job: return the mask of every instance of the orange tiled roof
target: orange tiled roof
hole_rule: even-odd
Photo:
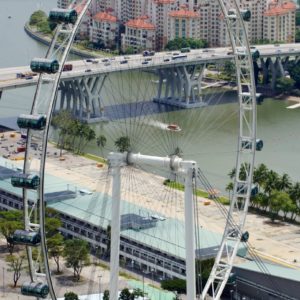
[[[102,21],[113,22],[113,23],[117,22],[117,17],[114,16],[106,12],[101,12],[97,13],[97,14],[93,16],[93,19],[97,21]]]
[[[296,9],[296,5],[292,2],[284,2],[283,4],[275,6],[272,5],[272,7],[264,13],[264,16],[270,16],[283,15],[291,11],[297,10]]]
[[[171,4],[175,2],[175,0],[153,0],[154,3],[159,4]]]
[[[140,18],[129,20],[126,24],[125,22],[125,26],[134,28],[150,30],[155,30],[155,26],[153,24],[146,21],[144,20],[147,20],[143,17],[141,18]]]
[[[171,11],[169,14],[169,16],[173,17],[184,18],[196,18],[200,16],[200,14],[196,12],[189,10],[185,9],[181,9],[176,11]]]

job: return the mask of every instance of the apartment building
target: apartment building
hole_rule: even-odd
[[[112,47],[116,44],[116,40],[118,36],[119,28],[118,22],[116,17],[106,12],[100,12],[98,13],[92,17],[92,24],[90,32],[91,36],[90,35],[90,40],[94,43],[100,43],[104,46],[108,48]]]
[[[199,13],[192,10],[189,10],[187,6],[183,6],[180,10],[176,10],[172,11],[168,14],[169,18],[168,31],[168,41],[176,38],[199,38],[201,25],[200,22]]]
[[[264,39],[271,41],[276,41],[292,43],[295,42],[295,22],[296,6],[294,2],[287,1],[279,2],[273,0],[269,4],[267,9],[264,14],[264,30],[263,35]]]
[[[155,25],[151,23],[147,15],[139,18],[130,20],[125,23],[125,33],[122,34],[122,51],[126,51],[127,48],[131,47],[137,52],[147,49],[151,50],[155,48]]]

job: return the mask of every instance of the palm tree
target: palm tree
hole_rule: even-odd
[[[296,210],[293,212],[292,213],[291,219],[293,220],[296,216],[296,214],[299,214],[300,210],[300,182],[296,182],[290,189],[288,193],[293,202],[296,206]]]
[[[288,174],[284,173],[281,177],[280,176],[276,184],[276,188],[280,191],[288,191],[292,186],[291,180]]]
[[[279,174],[272,170],[269,170],[268,174],[267,172],[267,177],[265,182],[264,185],[264,190],[269,196],[273,190],[276,190],[278,179],[279,181]]]
[[[96,140],[97,145],[100,149],[102,157],[103,155],[103,148],[105,147],[107,140],[105,136],[103,135],[99,135]]]
[[[261,164],[256,168],[255,169],[253,175],[253,182],[258,184],[259,188],[264,185],[267,178],[268,170],[268,169],[265,164]]]
[[[227,190],[229,194],[228,195],[230,200],[231,196],[231,191],[233,191],[234,186],[233,182],[229,182],[227,186],[226,187],[226,192]]]

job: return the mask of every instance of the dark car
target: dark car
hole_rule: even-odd
[[[124,64],[128,63],[128,60],[124,60],[120,61],[120,64]]]

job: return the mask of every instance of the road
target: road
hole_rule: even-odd
[[[73,71],[68,71],[62,73],[62,80],[68,80],[85,76],[92,76],[114,72],[141,69],[151,69],[159,67],[165,67],[186,65],[193,64],[215,63],[219,61],[229,60],[233,58],[233,54],[228,54],[231,50],[227,47],[219,47],[221,48],[198,49],[192,50],[188,53],[180,53],[180,51],[164,52],[157,53],[153,56],[144,57],[140,54],[124,56],[119,56],[112,58],[98,58],[91,61],[87,60],[69,61],[73,66]],[[25,73],[31,71],[28,65],[19,67],[0,69],[0,91],[2,90],[34,85],[37,83],[38,75],[27,79],[21,78],[16,78],[16,73]],[[295,56],[300,55],[300,44],[284,44],[280,45],[263,45],[255,46],[259,51],[261,57]],[[54,75],[44,75],[44,82],[53,81]],[[237,50],[242,52],[242,48]]]

